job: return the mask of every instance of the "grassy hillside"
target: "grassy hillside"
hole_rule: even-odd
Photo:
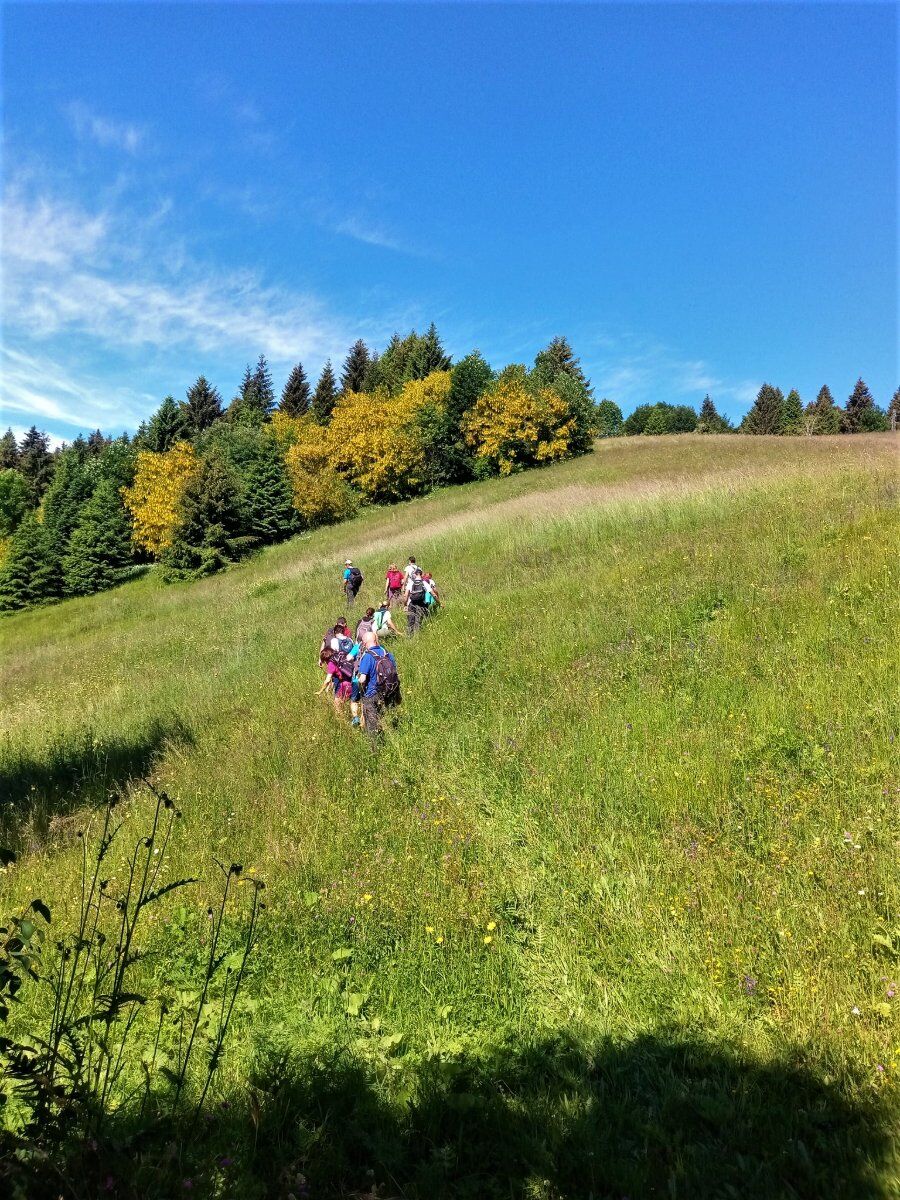
[[[506,480],[450,490],[287,542],[219,578],[166,588],[152,575],[114,592],[3,619],[1,786],[10,837],[25,856],[0,883],[0,912],[43,892],[61,915],[77,892],[78,831],[111,786],[126,790],[129,820],[147,810],[137,780],[145,773],[172,793],[185,813],[173,848],[172,875],[210,873],[211,854],[241,861],[267,881],[268,910],[243,1012],[217,1084],[232,1106],[213,1133],[219,1194],[288,1196],[302,1173],[314,1195],[445,1196],[900,1196],[895,1137],[900,1030],[893,985],[900,975],[900,886],[898,882],[896,444],[888,435],[814,440],[692,436],[602,443],[590,457]],[[339,563],[352,554],[376,591],[387,562],[413,553],[437,576],[447,610],[397,653],[406,696],[402,721],[377,756],[315,696],[320,633],[338,612]],[[188,971],[203,922],[201,900],[159,926],[157,949]]]

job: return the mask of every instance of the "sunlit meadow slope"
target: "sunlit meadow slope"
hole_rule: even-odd
[[[267,882],[268,908],[244,1012],[217,1084],[240,1107],[251,1093],[268,1135],[247,1126],[232,1133],[243,1195],[264,1195],[258,1149],[302,1169],[320,1196],[380,1185],[384,1196],[900,1195],[890,1144],[900,1067],[900,886],[898,882],[896,442],[888,435],[812,440],[689,436],[599,443],[595,454],[551,469],[436,494],[294,540],[203,583],[165,587],[152,575],[113,592],[3,619],[1,775],[10,841],[24,853],[0,885],[0,912],[40,892],[61,918],[77,887],[77,833],[111,786],[125,789],[128,812],[139,814],[141,774],[166,787],[184,810],[171,873],[209,875],[211,854],[241,861]],[[338,611],[340,563],[350,554],[367,574],[363,598],[377,595],[387,562],[414,554],[437,577],[447,608],[417,639],[396,646],[405,695],[402,719],[377,756],[315,696],[319,637]],[[469,1142],[426,1100],[456,1070],[474,1098],[503,1095],[503,1121],[481,1106]],[[821,1120],[813,1145],[797,1129],[818,1101],[802,1096],[792,1070],[862,1117],[870,1142]],[[189,911],[154,936],[166,955],[181,955],[203,922]],[[271,1080],[274,1060],[297,1082],[291,1108]],[[334,1081],[352,1063],[354,1109]]]

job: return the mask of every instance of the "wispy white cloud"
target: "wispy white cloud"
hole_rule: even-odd
[[[82,101],[74,101],[67,106],[65,111],[73,127],[77,137],[83,140],[91,140],[102,147],[118,149],[133,155],[137,153],[145,139],[146,131],[144,127],[130,122],[117,120],[97,113]]]
[[[334,232],[366,244],[403,253],[416,253],[378,225],[358,216],[348,216],[332,225]]]
[[[2,413],[4,423],[13,419],[13,414],[22,414],[32,422],[52,422],[82,428],[102,426],[107,429],[133,427],[147,411],[150,397],[100,380],[87,378],[80,369],[64,366],[51,356],[28,353],[4,345],[0,350],[0,371],[3,383]]]
[[[661,401],[698,404],[707,392],[727,410],[743,409],[754,399],[759,386],[757,382],[746,380],[733,381],[725,378],[705,360],[687,358],[671,347],[656,340],[629,333],[612,334],[605,332],[588,341],[585,350],[585,365],[591,375],[596,395],[615,399],[626,411],[640,404]]]
[[[196,260],[177,235],[176,215],[167,201],[139,214],[108,198],[103,212],[95,212],[26,181],[14,181],[6,188],[0,213],[3,241],[0,311],[3,321],[3,407],[31,418],[83,427],[131,428],[160,401],[160,381],[181,379],[188,361],[209,372],[215,363],[238,375],[241,363],[263,351],[277,372],[301,358],[313,372],[328,357],[339,360],[356,337],[384,340],[393,328],[389,312],[379,322],[346,320],[312,294],[266,283],[257,273],[225,269]],[[116,370],[124,380],[139,380],[137,388],[112,383]]]
[[[188,344],[202,350],[221,350],[247,343],[279,361],[302,355],[318,360],[345,350],[352,331],[314,296],[265,285],[256,274],[207,266],[182,253],[161,261],[150,244],[135,247],[135,234],[152,238],[150,223],[130,220],[122,214],[91,214],[68,202],[58,202],[46,196],[29,197],[13,185],[3,200],[4,246],[3,309],[6,326],[39,340],[67,332],[85,334],[108,346],[168,348]]]

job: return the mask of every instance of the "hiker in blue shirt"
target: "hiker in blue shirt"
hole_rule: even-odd
[[[386,710],[400,705],[401,697],[396,661],[393,655],[380,646],[376,633],[370,632],[363,636],[363,653],[358,662],[357,671],[363,706],[363,723],[367,734],[374,739],[380,734],[382,720]]]
[[[348,606],[353,604],[362,585],[363,581],[363,575],[359,567],[354,565],[352,560],[345,560],[345,565],[342,577],[342,585]]]

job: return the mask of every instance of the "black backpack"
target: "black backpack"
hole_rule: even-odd
[[[363,581],[363,575],[359,567],[353,566],[349,569],[349,574],[347,582],[352,586],[354,590],[358,590]]]
[[[408,601],[410,605],[418,607],[425,607],[425,602],[426,590],[422,580],[418,579],[412,582],[409,591]]]
[[[382,648],[381,655],[375,655],[374,651],[369,651],[375,661],[375,671],[376,693],[387,706],[395,706],[401,703],[400,683],[395,663],[391,656]]]

